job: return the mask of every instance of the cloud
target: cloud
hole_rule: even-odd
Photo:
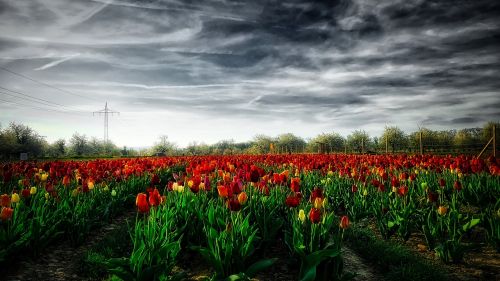
[[[267,1],[191,1],[171,0],[151,1],[121,0],[67,1],[63,0],[5,1],[0,4],[0,65],[61,88],[97,99],[102,99],[102,104],[70,96],[3,73],[0,77],[0,85],[90,111],[98,109],[107,101],[126,118],[128,113],[138,119],[127,125],[117,123],[118,141],[152,142],[156,132],[165,126],[180,144],[203,138],[214,140],[234,136],[231,129],[242,139],[258,133],[272,134],[289,131],[308,137],[324,131],[334,130],[344,133],[360,128],[377,135],[387,122],[414,131],[419,123],[438,128],[480,126],[483,121],[500,119],[498,95],[500,87],[499,72],[500,56],[496,50],[500,44],[500,3],[486,0],[467,1],[399,0],[309,1],[287,0],[271,3]],[[67,118],[65,130],[75,130],[74,120],[86,120]],[[127,136],[126,129],[140,131],[143,138]],[[38,112],[35,118],[52,120],[48,113]],[[99,136],[101,129],[96,122],[96,129],[81,128]],[[207,130],[215,124],[223,129]],[[2,116],[0,122],[11,121]],[[17,116],[11,112],[4,116]]]
[[[34,69],[35,70],[39,71],[40,70],[44,70],[58,65],[64,62],[74,58],[80,55],[81,54],[76,54],[69,56],[49,63],[42,66]]]

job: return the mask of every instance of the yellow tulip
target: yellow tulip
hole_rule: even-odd
[[[199,189],[201,190],[205,190],[205,185],[203,182],[199,184]]]
[[[303,224],[304,222],[306,218],[306,217],[305,213],[303,209],[302,209],[300,210],[299,211],[298,218]]]
[[[188,183],[188,187],[191,188],[194,184],[193,180],[189,180]]]
[[[49,175],[45,173],[41,175],[41,181],[44,182],[47,180],[48,176]]]
[[[34,186],[30,188],[30,194],[33,195],[37,193],[37,188]]]
[[[365,188],[363,192],[363,196],[367,196],[368,194],[368,190]]]
[[[314,207],[317,209],[321,209],[323,205],[323,199],[318,197],[318,198],[315,199],[314,203]]]
[[[334,172],[333,174],[333,171],[329,170],[331,171],[328,171],[327,175],[328,173],[328,176],[333,176]]]
[[[322,203],[322,207],[325,208],[326,208],[326,207],[328,204],[328,199],[326,198],[324,198]]]
[[[89,180],[88,185],[89,190],[95,189],[94,188],[94,182],[90,181]]]
[[[45,193],[45,198],[47,201],[50,197],[50,194],[49,193]]]
[[[20,201],[20,197],[17,193],[13,193],[11,196],[11,203],[18,203]]]
[[[439,215],[444,216],[448,211],[448,207],[444,206],[439,206],[437,211]]]

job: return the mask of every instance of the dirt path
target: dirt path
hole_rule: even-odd
[[[68,240],[58,245],[54,245],[45,250],[45,253],[35,259],[29,259],[21,260],[13,267],[7,269],[5,274],[0,274],[0,280],[14,281],[27,280],[53,280],[57,281],[62,280],[86,280],[77,275],[79,263],[79,261],[84,253],[109,233],[118,228],[127,220],[133,219],[135,215],[135,210],[131,210],[120,216],[115,218],[110,224],[99,229],[94,230],[94,233],[89,234],[87,243],[77,248],[72,247]]]
[[[352,250],[345,245],[343,245],[342,249],[342,253],[344,260],[344,266],[345,271],[350,272],[357,274],[353,281],[371,281],[384,280],[380,273],[375,270],[370,264]]]

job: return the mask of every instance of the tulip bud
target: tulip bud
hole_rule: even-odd
[[[37,193],[37,188],[34,186],[30,188],[30,194],[33,195]]]
[[[427,189],[428,185],[427,182],[423,182],[421,183],[421,187],[423,190]]]
[[[303,209],[302,209],[300,210],[299,211],[298,218],[303,224],[305,221],[306,217],[305,213]]]
[[[11,203],[18,203],[20,200],[20,198],[18,194],[17,193],[13,193],[11,196]]]
[[[326,208],[326,207],[328,204],[328,199],[326,198],[324,198],[322,203],[322,207],[325,208]]]
[[[363,196],[367,196],[368,194],[368,190],[365,188],[363,192]]]
[[[116,189],[115,191],[114,188],[111,192],[111,196],[114,197],[117,195]]]

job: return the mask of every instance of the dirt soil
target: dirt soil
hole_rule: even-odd
[[[414,253],[428,261],[437,267],[445,269],[449,274],[451,280],[468,281],[478,281],[482,280],[495,281],[500,281],[500,254],[490,245],[486,243],[476,241],[484,241],[484,230],[479,228],[463,241],[469,243],[473,242],[477,244],[475,249],[467,251],[462,262],[457,264],[451,263],[448,264],[443,262],[435,255],[434,251],[430,251],[421,246],[426,245],[424,234],[416,233],[412,234],[409,240],[405,242],[401,239],[394,236],[390,238],[390,241],[403,245]],[[378,239],[383,239],[374,222],[371,222],[368,227],[374,232]]]
[[[68,280],[86,280],[78,275],[79,263],[83,254],[109,233],[123,225],[127,219],[132,221],[136,213],[134,209],[120,216],[113,219],[111,223],[97,230],[89,235],[87,243],[77,248],[71,246],[68,241],[55,245],[51,246],[39,257],[35,259],[21,259],[16,265],[6,269],[1,270],[5,272],[0,273],[0,280],[17,281],[32,281],[49,280],[53,281]]]

